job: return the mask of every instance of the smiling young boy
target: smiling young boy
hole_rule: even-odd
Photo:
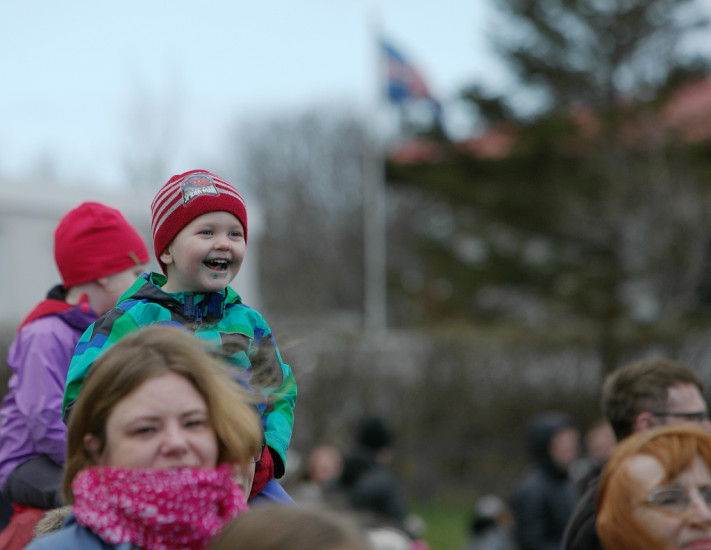
[[[158,323],[184,326],[206,342],[207,348],[247,375],[251,383],[266,399],[260,408],[267,449],[257,465],[252,493],[280,500],[287,495],[275,484],[266,485],[272,478],[284,475],[286,452],[291,436],[296,395],[296,386],[290,367],[283,362],[270,328],[260,313],[242,303],[240,296],[228,286],[238,273],[245,255],[248,231],[246,206],[242,197],[232,185],[208,171],[194,170],[173,177],[158,191],[151,205],[154,250],[164,274],[152,273],[144,275],[120,298],[116,306],[87,329],[78,344],[69,368],[63,404],[65,415],[69,412],[89,369],[98,355],[125,335],[144,326]]]

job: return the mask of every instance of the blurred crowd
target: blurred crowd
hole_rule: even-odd
[[[476,503],[467,550],[605,550],[711,548],[711,426],[702,382],[692,367],[666,358],[656,357],[627,363],[607,376],[601,388],[601,418],[581,436],[573,418],[574,411],[543,411],[530,421],[527,441],[531,464],[511,495],[485,495]]]
[[[146,272],[149,249],[119,211],[98,203],[83,203],[64,215],[54,234],[55,261],[62,280],[22,320],[6,359],[12,374],[0,411],[0,550],[88,549],[147,550],[428,550],[425,522],[413,512],[393,466],[396,436],[383,416],[365,416],[355,430],[349,448],[319,441],[293,469],[287,460],[297,395],[296,382],[263,315],[246,305],[229,285],[239,271],[246,251],[248,227],[245,201],[232,185],[208,171],[195,170],[174,176],[159,189],[151,205],[154,254],[162,273]],[[465,550],[711,550],[711,427],[703,385],[693,368],[668,358],[654,356],[620,366],[602,381],[600,419],[581,433],[573,410],[545,410],[527,420],[526,445],[529,463],[510,495],[483,494],[472,505]]]

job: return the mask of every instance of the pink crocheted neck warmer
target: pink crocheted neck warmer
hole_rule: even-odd
[[[129,542],[145,550],[168,550],[173,549],[204,550],[226,523],[248,508],[241,488],[233,480],[231,468],[224,464],[215,469],[180,468],[163,470],[92,467],[81,471],[73,481],[72,487],[75,500],[73,511],[78,523],[89,528],[105,541],[112,544]]]

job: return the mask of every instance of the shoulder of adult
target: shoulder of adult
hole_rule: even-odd
[[[73,550],[77,549],[88,550],[128,550],[132,547],[126,544],[116,545],[112,545],[105,542],[101,539],[93,532],[85,527],[78,524],[73,516],[69,516],[64,525],[58,530],[35,539],[26,548],[26,550]]]
[[[566,525],[561,545],[561,550],[600,550],[601,546],[597,535],[596,526],[596,497],[599,477],[595,477],[588,485],[585,491],[578,501]]]

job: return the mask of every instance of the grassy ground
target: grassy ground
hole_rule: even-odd
[[[428,544],[431,550],[463,550],[465,546],[472,510],[467,508],[434,504],[419,503],[414,506],[412,511],[423,519],[426,526],[423,537]]]

